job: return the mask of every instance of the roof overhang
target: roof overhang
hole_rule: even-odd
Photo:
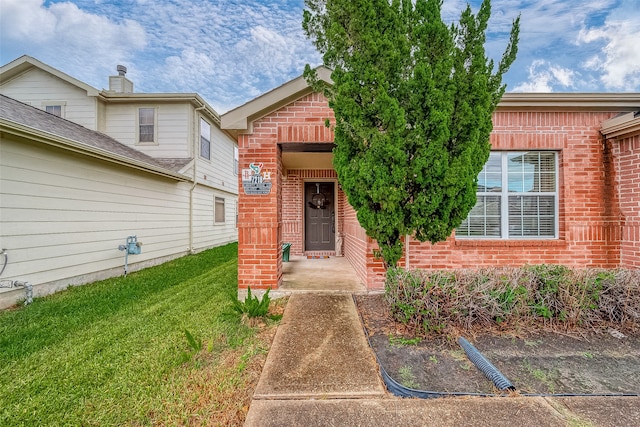
[[[605,138],[614,138],[634,136],[640,134],[640,109],[639,111],[620,115],[603,122],[601,132]]]
[[[497,107],[497,111],[508,111],[512,110],[523,111],[599,111],[616,112],[637,111],[640,107],[640,93],[505,93],[501,99]]]
[[[192,181],[191,177],[147,163],[114,153],[100,148],[87,145],[80,142],[76,141],[5,119],[0,118],[0,133],[3,137],[7,134],[20,139],[24,139],[41,143],[56,147],[112,163],[122,165],[142,171],[178,181]]]
[[[86,91],[88,96],[98,96],[99,90],[83,82],[28,55],[24,55],[0,67],[0,84],[4,83],[27,72],[33,68],[37,68],[57,77],[66,82]]]

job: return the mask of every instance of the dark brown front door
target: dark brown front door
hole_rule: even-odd
[[[305,185],[305,250],[310,251],[331,251],[335,250],[335,217],[334,194],[334,182],[307,182]]]

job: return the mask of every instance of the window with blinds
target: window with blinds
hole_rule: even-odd
[[[456,237],[516,239],[531,238],[557,238],[558,221],[557,162],[557,153],[546,151],[529,151],[527,152],[492,152],[487,163],[478,176],[477,203],[465,220],[456,231]]]
[[[211,156],[210,157],[211,145],[211,127],[209,123],[205,120],[201,118],[200,129],[200,156],[206,159],[210,160]]]
[[[221,223],[225,223],[225,198],[215,197],[214,200],[214,223],[218,224]]]
[[[63,117],[63,110],[62,105],[46,105],[44,110],[48,113],[52,114],[59,117]]]
[[[139,142],[145,142],[150,143],[155,142],[155,108],[139,108],[138,113],[139,111]]]

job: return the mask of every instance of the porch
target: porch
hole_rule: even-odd
[[[289,262],[283,262],[283,270],[282,283],[278,290],[285,293],[294,292],[366,292],[366,288],[346,257],[324,257],[312,258],[292,255]]]

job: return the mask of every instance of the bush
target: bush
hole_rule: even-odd
[[[565,329],[611,325],[621,328],[634,328],[640,325],[640,270],[571,269],[560,265],[533,265],[520,268],[491,268],[475,270],[437,271],[407,271],[397,268],[388,270],[385,291],[385,297],[396,320],[409,326],[418,336],[460,328],[467,329],[494,327],[514,327],[539,326],[560,327]]]

